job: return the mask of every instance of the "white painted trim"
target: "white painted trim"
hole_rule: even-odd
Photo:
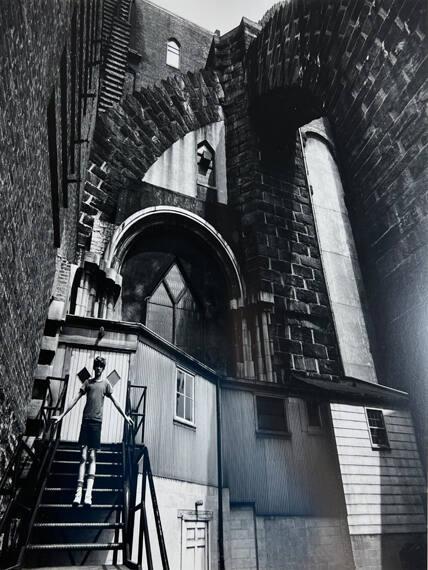
[[[108,246],[107,247],[103,256],[103,261],[107,267],[111,267],[120,273],[120,268],[126,253],[132,242],[141,230],[141,226],[147,221],[154,216],[166,215],[179,216],[197,225],[224,254],[233,270],[239,291],[239,300],[241,305],[244,298],[244,291],[243,282],[237,261],[231,248],[217,230],[210,224],[198,215],[180,207],[168,206],[155,206],[140,210],[129,217],[116,229]]]

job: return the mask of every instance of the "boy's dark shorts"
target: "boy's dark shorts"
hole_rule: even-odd
[[[83,419],[82,421],[79,439],[79,444],[86,446],[88,446],[88,448],[98,450],[100,447],[100,442],[102,422],[97,421],[88,419]]]

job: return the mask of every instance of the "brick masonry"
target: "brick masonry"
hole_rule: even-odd
[[[167,78],[171,74],[184,73],[204,68],[213,38],[213,33],[185,19],[149,2],[142,0],[135,0],[132,15],[132,39],[130,47],[139,55],[139,63],[134,66],[135,82],[130,83],[129,88],[141,89]],[[180,71],[166,64],[167,42],[171,38],[176,39],[180,44]]]
[[[61,98],[63,94],[60,75],[62,53],[66,46],[67,121],[66,146],[68,150],[71,145],[71,49],[72,3],[58,0],[42,0],[36,3],[18,0],[2,3],[0,66],[2,73],[0,92],[0,164],[2,219],[0,234],[0,310],[2,318],[0,354],[0,472],[25,422],[27,404],[29,400],[56,269],[60,269],[56,281],[62,282],[61,272],[64,264],[74,260],[76,255],[76,229],[80,206],[80,189],[78,183],[67,183],[62,176],[61,117]],[[56,138],[58,161],[58,209],[53,208],[53,187],[49,165],[47,112],[49,99],[55,93]],[[77,136],[89,138],[96,100],[82,106],[81,130]],[[79,179],[78,172],[84,165],[87,149],[83,145],[76,147],[74,167],[70,164],[70,178]],[[97,67],[88,76],[88,86],[97,84]],[[57,223],[61,244],[57,250],[54,243],[54,227]],[[76,37],[84,30],[76,11]],[[81,60],[82,66],[86,51],[84,42]],[[77,89],[75,96],[78,107],[80,95]]]

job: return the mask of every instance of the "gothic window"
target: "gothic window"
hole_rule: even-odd
[[[176,402],[175,415],[176,419],[194,424],[194,376],[177,367],[176,386]]]
[[[146,326],[170,342],[178,346],[187,352],[192,352],[191,348],[197,348],[201,343],[203,332],[203,323],[202,314],[197,303],[184,278],[182,272],[175,262],[169,269],[156,287],[154,291],[147,301],[146,310]]]
[[[386,428],[385,424],[384,417],[382,410],[376,409],[372,409],[366,408],[366,415],[369,428],[371,442],[372,448],[377,449],[389,449],[390,447]]]
[[[262,433],[283,434],[288,434],[288,428],[286,410],[286,399],[274,397],[256,396],[257,431]]]
[[[206,140],[197,145],[197,169],[198,167],[197,178],[198,184],[214,187],[216,185],[215,172],[215,152]]]
[[[176,39],[170,38],[167,43],[167,55],[166,64],[179,70],[180,66],[180,44]]]

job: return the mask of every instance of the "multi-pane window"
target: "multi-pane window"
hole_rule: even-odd
[[[176,401],[175,416],[179,419],[194,424],[194,376],[177,367],[176,390]]]
[[[258,431],[280,433],[288,433],[288,429],[286,413],[286,404],[284,399],[280,398],[260,396],[256,396],[257,428]]]
[[[307,400],[306,403],[306,407],[308,423],[308,428],[313,428],[320,429],[322,426],[321,409],[319,403],[313,400]]]
[[[172,38],[168,40],[167,47],[167,54],[166,63],[170,66],[179,69],[180,67],[180,45],[177,40]]]
[[[370,435],[372,446],[374,448],[378,448],[389,449],[389,443],[385,423],[383,414],[382,410],[366,408],[366,412]]]
[[[152,294],[147,300],[146,311],[146,326],[167,340],[187,352],[199,354],[203,336],[203,319],[201,311],[177,264],[173,263]]]

